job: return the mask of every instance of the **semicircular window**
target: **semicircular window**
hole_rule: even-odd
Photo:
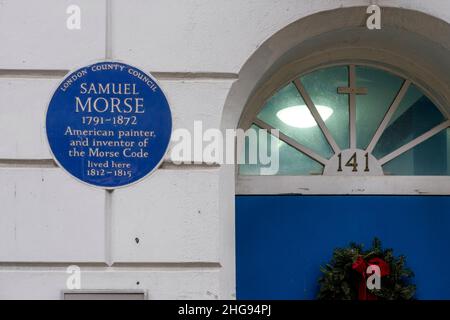
[[[276,174],[281,175],[450,175],[450,122],[444,112],[414,84],[409,80],[377,68],[357,65],[327,67],[299,77],[279,90],[262,106],[254,117],[251,128],[256,134],[246,136],[244,153],[242,157],[239,171],[240,175],[260,175],[277,160]],[[280,133],[272,132],[271,139],[267,140],[257,132],[278,129]],[[252,157],[251,151],[257,155],[254,162],[246,161]],[[262,158],[261,153],[262,146],[266,155]],[[269,156],[271,163],[266,160]]]

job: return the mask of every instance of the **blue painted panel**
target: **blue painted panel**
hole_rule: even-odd
[[[361,242],[370,245],[373,237],[378,236],[382,241],[384,246],[393,248],[395,255],[406,254],[408,266],[415,272],[415,281],[418,299],[450,299],[450,272],[446,269],[450,262],[450,197],[438,196],[236,196],[237,275],[237,299],[314,299],[318,290],[317,281],[320,275],[319,267],[329,261],[334,248],[348,245],[350,241]]]

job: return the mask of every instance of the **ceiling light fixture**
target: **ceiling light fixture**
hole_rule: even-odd
[[[306,105],[298,105],[285,108],[277,112],[276,116],[284,123],[292,127],[301,128],[310,128],[318,125]],[[333,110],[329,107],[320,105],[315,106],[324,122],[333,114]]]

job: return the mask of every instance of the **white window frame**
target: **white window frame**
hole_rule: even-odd
[[[449,109],[444,107],[442,102],[446,100],[438,95],[439,88],[434,87],[432,81],[412,76],[384,62],[349,60],[322,63],[318,65],[310,66],[316,62],[313,58],[311,61],[300,61],[284,67],[255,93],[248,103],[240,123],[239,127],[245,130],[254,124],[264,129],[271,129],[271,126],[255,117],[276,91],[290,83],[294,83],[319,126],[332,149],[336,154],[340,150],[318,113],[316,108],[298,78],[302,75],[327,67],[338,66],[349,66],[349,85],[355,82],[355,66],[368,66],[384,70],[404,79],[404,83],[376,131],[366,150],[372,151],[384,131],[406,92],[412,83],[420,89],[438,108],[446,118],[444,122],[435,127],[385,156],[378,161],[383,164],[395,158],[450,126],[450,114]],[[308,195],[442,195],[450,195],[450,176],[331,176],[327,175],[313,176],[240,176],[237,171],[236,195],[245,195],[303,194]],[[324,165],[327,160],[316,154],[285,135],[279,134],[281,140]],[[349,104],[350,116],[350,145],[355,144],[355,105],[351,94]],[[417,74],[417,70],[411,70],[413,74]]]

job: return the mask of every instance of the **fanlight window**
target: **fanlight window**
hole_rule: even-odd
[[[252,127],[257,130],[277,128],[280,132],[277,148],[279,152],[279,175],[450,175],[450,122],[435,104],[415,85],[410,80],[401,78],[386,71],[371,67],[350,65],[329,67],[301,76],[276,92],[264,105],[253,120]],[[244,164],[240,166],[240,175],[259,175],[262,164]]]

